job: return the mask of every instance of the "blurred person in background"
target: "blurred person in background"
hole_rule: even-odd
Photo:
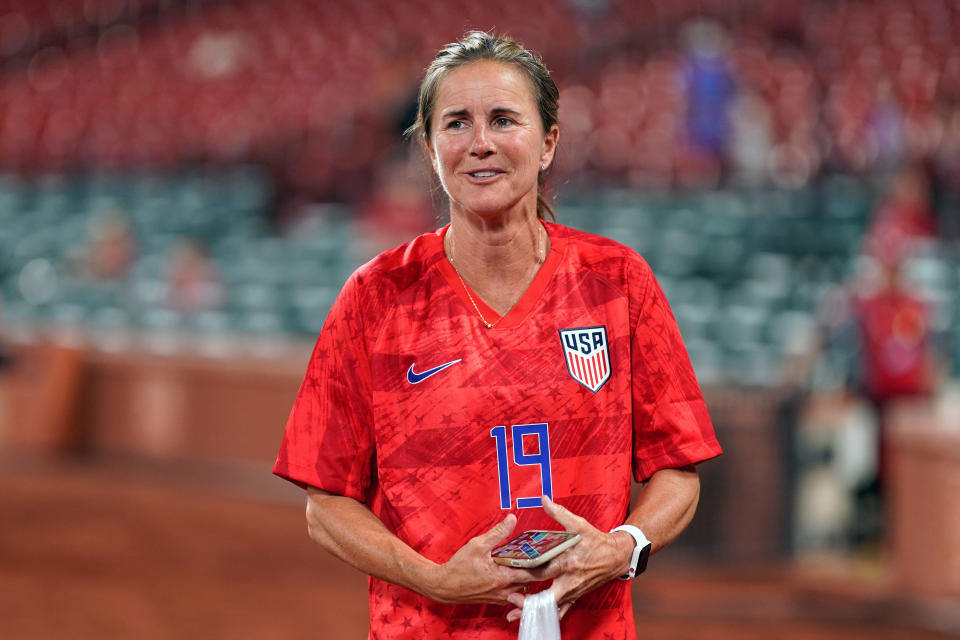
[[[875,148],[876,157],[873,163],[875,170],[888,170],[900,164],[903,160],[903,136],[904,120],[902,107],[896,97],[893,87],[888,79],[883,79],[876,84],[874,102],[870,107],[865,124],[870,134],[869,141]]]
[[[733,102],[731,108],[730,160],[733,174],[737,184],[747,187],[763,186],[769,181],[768,169],[773,148],[773,119],[766,102],[758,92],[747,90],[740,93]]]
[[[889,192],[875,212],[867,232],[866,243],[868,252],[885,263],[898,262],[918,245],[933,239],[937,236],[937,223],[931,205],[931,184],[925,168],[920,162],[908,166],[896,174]]]
[[[127,213],[119,209],[112,209],[97,215],[90,220],[87,241],[75,257],[74,271],[84,280],[97,283],[119,282],[126,278],[137,257],[137,245]]]
[[[937,365],[932,347],[934,340],[930,310],[903,273],[903,266],[915,245],[916,236],[887,230],[884,235],[869,237],[868,251],[877,266],[877,279],[854,293],[853,307],[861,353],[858,389],[876,410],[878,425],[878,455],[876,481],[864,489],[867,499],[882,499],[887,459],[886,444],[889,429],[890,409],[899,401],[911,398],[931,398],[937,386]],[[922,209],[907,214],[906,224],[915,225]]]
[[[721,24],[708,20],[696,20],[685,27],[686,61],[685,77],[687,101],[687,131],[694,149],[712,159],[716,164],[721,165],[726,161],[730,131],[730,110],[736,91],[734,75],[727,57],[727,36]]]
[[[168,271],[167,305],[172,309],[186,313],[216,310],[222,306],[225,296],[224,286],[219,273],[202,242],[196,239],[184,238],[171,250]]]
[[[372,251],[366,255],[373,255],[435,226],[434,208],[427,192],[427,185],[418,162],[406,153],[400,153],[396,158],[385,163],[380,169],[378,179],[371,195],[360,208],[358,217],[362,225],[362,237]]]
[[[875,456],[871,470],[850,487],[855,513],[849,540],[856,545],[879,545],[883,534],[887,448],[891,411],[896,404],[904,400],[930,399],[938,388],[939,370],[933,346],[937,339],[933,329],[930,309],[906,277],[903,267],[917,247],[917,237],[926,238],[927,225],[916,222],[925,212],[917,202],[917,185],[909,171],[894,190],[893,202],[904,206],[903,220],[895,222],[890,203],[882,205],[873,230],[865,237],[860,272],[828,294],[818,306],[817,313],[820,334],[810,352],[800,361],[790,362],[791,374],[795,382],[810,376],[820,358],[830,355],[847,354],[845,383],[848,400],[843,406],[854,409],[853,399],[862,398],[873,410],[872,428]],[[907,228],[917,230],[916,235],[908,232]]]
[[[703,399],[667,301],[644,259],[625,246],[544,220],[553,214],[540,189],[559,142],[557,88],[541,60],[511,40],[475,31],[439,51],[420,87],[417,120],[410,132],[423,147],[449,200],[450,224],[377,257],[351,275],[325,322],[287,424],[274,472],[306,489],[308,532],[322,547],[369,575],[371,638],[512,638],[527,594],[550,588],[570,638],[635,637],[629,579],[643,570],[647,555],[668,545],[693,518],[700,486],[695,464],[721,454]],[[516,530],[559,528],[581,534],[578,545],[538,569],[515,569],[493,563],[490,550]],[[631,479],[646,484],[631,510]]]

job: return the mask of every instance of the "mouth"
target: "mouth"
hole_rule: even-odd
[[[483,169],[474,171],[467,172],[467,175],[474,180],[486,180],[494,178],[504,172],[498,169]]]

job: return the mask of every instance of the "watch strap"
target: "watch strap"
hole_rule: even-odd
[[[651,546],[650,542],[639,528],[633,525],[625,524],[610,530],[610,533],[621,531],[627,532],[635,539],[635,545],[629,566],[628,573],[619,577],[622,580],[629,580],[635,577],[645,570]]]

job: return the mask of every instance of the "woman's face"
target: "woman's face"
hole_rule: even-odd
[[[515,209],[536,211],[537,179],[541,164],[550,166],[559,134],[558,126],[554,125],[549,132],[544,132],[530,80],[512,65],[493,61],[480,61],[457,68],[442,80],[436,95],[428,145],[434,169],[451,201],[451,208],[482,215],[506,213]]]

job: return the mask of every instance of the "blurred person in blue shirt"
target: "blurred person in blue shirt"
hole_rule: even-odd
[[[719,24],[705,20],[698,20],[688,25],[684,33],[687,49],[685,80],[687,96],[687,127],[691,142],[697,149],[722,161],[726,155],[729,130],[729,109],[736,90],[733,74],[726,55],[727,46],[725,33]]]

